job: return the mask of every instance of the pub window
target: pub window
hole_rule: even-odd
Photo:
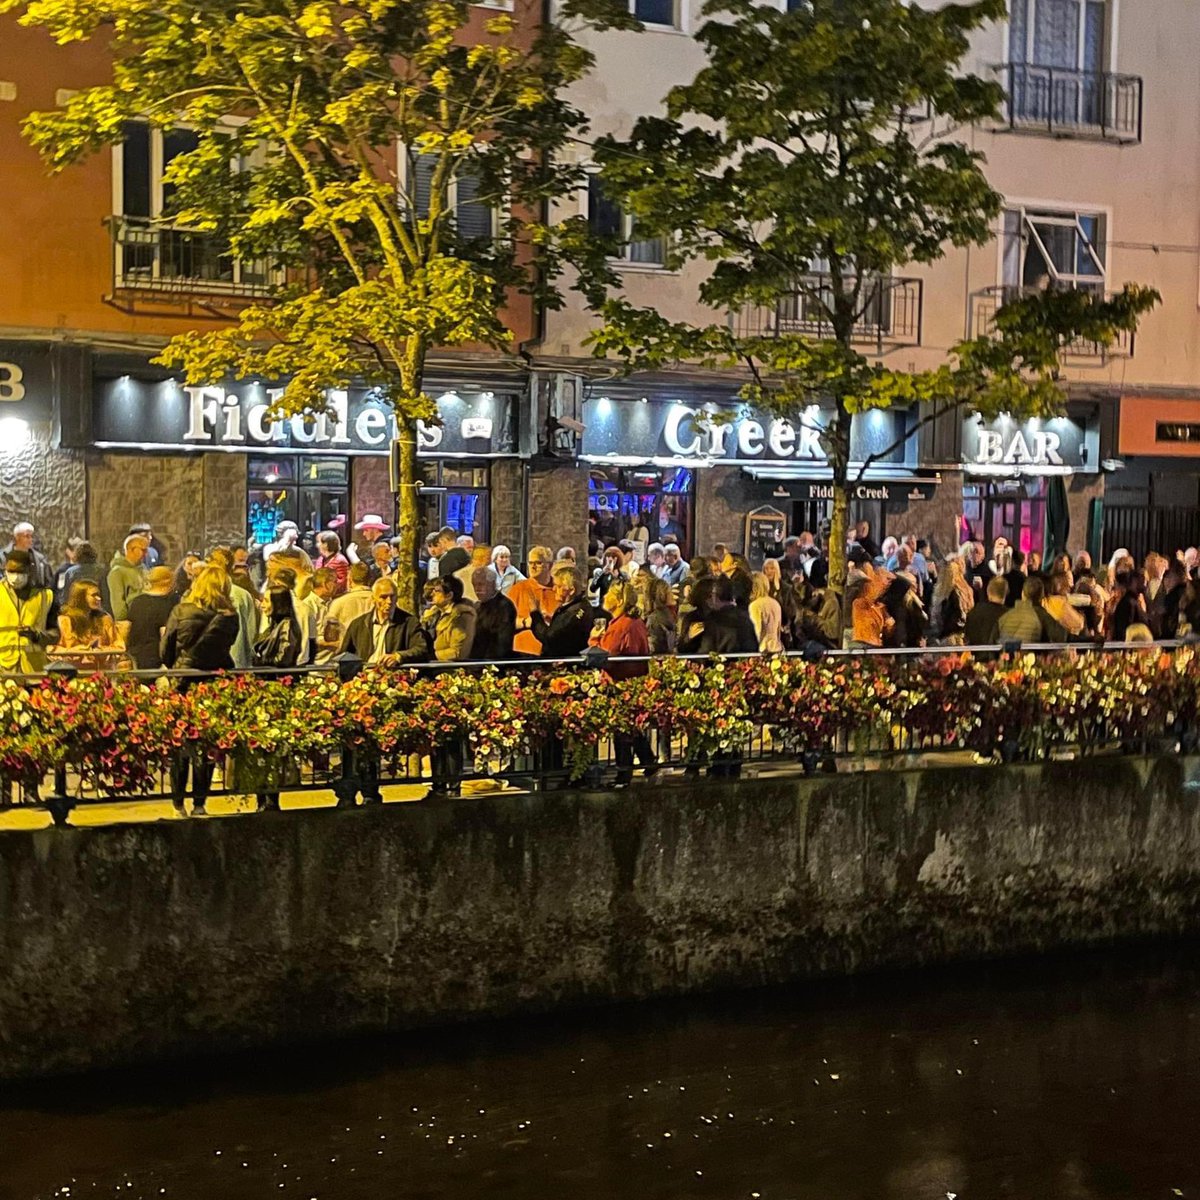
[[[490,514],[490,468],[486,465],[425,460],[421,465],[425,483],[421,496],[423,508],[423,535],[447,525],[460,535],[470,535],[478,543],[489,543],[491,539]]]
[[[334,528],[345,542],[347,535],[346,517],[349,511],[349,458],[337,456],[272,455],[251,457],[248,464],[247,533],[249,541],[261,546],[273,541],[278,524],[285,520],[295,521],[301,532],[301,544],[311,552],[315,549],[315,535],[323,529]]]

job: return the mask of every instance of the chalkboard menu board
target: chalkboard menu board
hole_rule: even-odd
[[[753,571],[760,571],[767,558],[781,556],[782,544],[787,532],[787,518],[784,513],[770,506],[763,506],[750,512],[745,518],[745,553]]]

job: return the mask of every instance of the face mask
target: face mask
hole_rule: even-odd
[[[21,591],[27,586],[29,579],[28,574],[16,572],[6,572],[6,578],[11,587],[16,591]]]

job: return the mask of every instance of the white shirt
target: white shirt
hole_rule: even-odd
[[[369,664],[378,664],[385,655],[386,633],[390,627],[391,621],[380,623],[377,619],[373,625],[374,635],[374,641],[372,653],[368,660]]]

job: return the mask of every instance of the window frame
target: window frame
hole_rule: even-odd
[[[1057,200],[1032,200],[1006,197],[999,218],[996,278],[1001,287],[1024,290],[1025,286],[1019,278],[1011,283],[1005,275],[1006,255],[1006,223],[1009,213],[1017,212],[1022,223],[1022,240],[1029,215],[1063,219],[1073,218],[1076,225],[1080,217],[1094,217],[1103,222],[1102,235],[1103,257],[1099,262],[1095,253],[1091,253],[1092,261],[1102,268],[1099,276],[1080,275],[1077,271],[1052,274],[1052,278],[1074,288],[1099,285],[1106,295],[1113,269],[1112,260],[1113,233],[1112,228],[1113,213],[1110,206]],[[1038,242],[1047,263],[1052,266],[1043,240],[1039,237]],[[1087,239],[1088,246],[1100,249],[1100,243]],[[1024,257],[1022,253],[1019,265],[1023,274]]]
[[[683,33],[687,32],[687,8],[688,0],[673,0],[674,19],[672,23],[668,24],[646,21],[637,16],[636,10],[637,0],[628,0],[628,9],[631,15],[641,21],[647,31]]]
[[[1106,9],[1105,30],[1105,51],[1101,70],[1108,73],[1117,73],[1121,0],[1104,0]],[[1003,35],[1005,51],[1004,61],[1009,64],[1017,63],[1014,53],[1013,40],[1013,25],[1010,6],[1009,13],[1005,19]],[[1034,21],[1027,19],[1027,34],[1026,57],[1020,62],[1028,66],[1037,66],[1029,56],[1034,34]],[[1084,51],[1084,36],[1086,28],[1086,0],[1081,5],[1080,54]],[[1031,7],[1041,0],[1027,0]],[[1077,64],[1076,70],[1084,70],[1081,64]]]
[[[141,124],[147,127],[149,143],[150,214],[146,217],[131,217],[125,210],[124,179],[126,138],[112,144],[111,215],[117,221],[145,220],[150,227],[185,232],[190,228],[164,216],[164,135],[176,131],[195,132],[195,127],[184,120],[173,124],[168,129],[143,118],[136,118],[126,124]],[[217,283],[202,276],[162,274],[162,251],[155,250],[148,280],[172,279],[194,287],[199,291],[238,295],[243,284],[258,287],[257,283],[243,279],[246,261],[232,255],[228,256],[233,268],[228,286],[203,288],[199,285]],[[246,118],[228,114],[219,122],[218,129],[227,128],[231,133],[246,122]],[[266,286],[277,286],[285,280],[287,273],[274,267],[267,273]],[[231,162],[231,174],[237,174],[240,168]],[[197,230],[196,237],[213,236]],[[129,272],[121,269],[120,275],[123,280]],[[243,154],[238,161],[247,161]],[[268,148],[262,147],[264,155]]]
[[[415,190],[412,182],[409,178],[409,157],[407,144],[397,140],[397,191],[401,206],[406,212],[411,208],[415,217]],[[491,228],[488,238],[493,242],[499,241],[504,235],[502,225],[502,215],[511,210],[511,202],[506,192],[504,206],[478,205],[487,208],[491,216]],[[447,200],[454,210],[456,223],[459,217],[458,176],[454,174],[447,185]],[[420,157],[422,152],[416,151],[416,156]]]
[[[634,217],[616,204],[620,214],[622,247],[626,252],[634,240],[658,240],[662,247],[662,256],[659,262],[633,260],[626,255],[608,256],[608,262],[623,271],[654,273],[672,272],[667,263],[668,237],[659,234],[653,239],[634,239]],[[599,180],[599,168],[587,167],[586,179],[581,189],[580,207],[591,233],[592,219],[591,187],[593,180]]]

